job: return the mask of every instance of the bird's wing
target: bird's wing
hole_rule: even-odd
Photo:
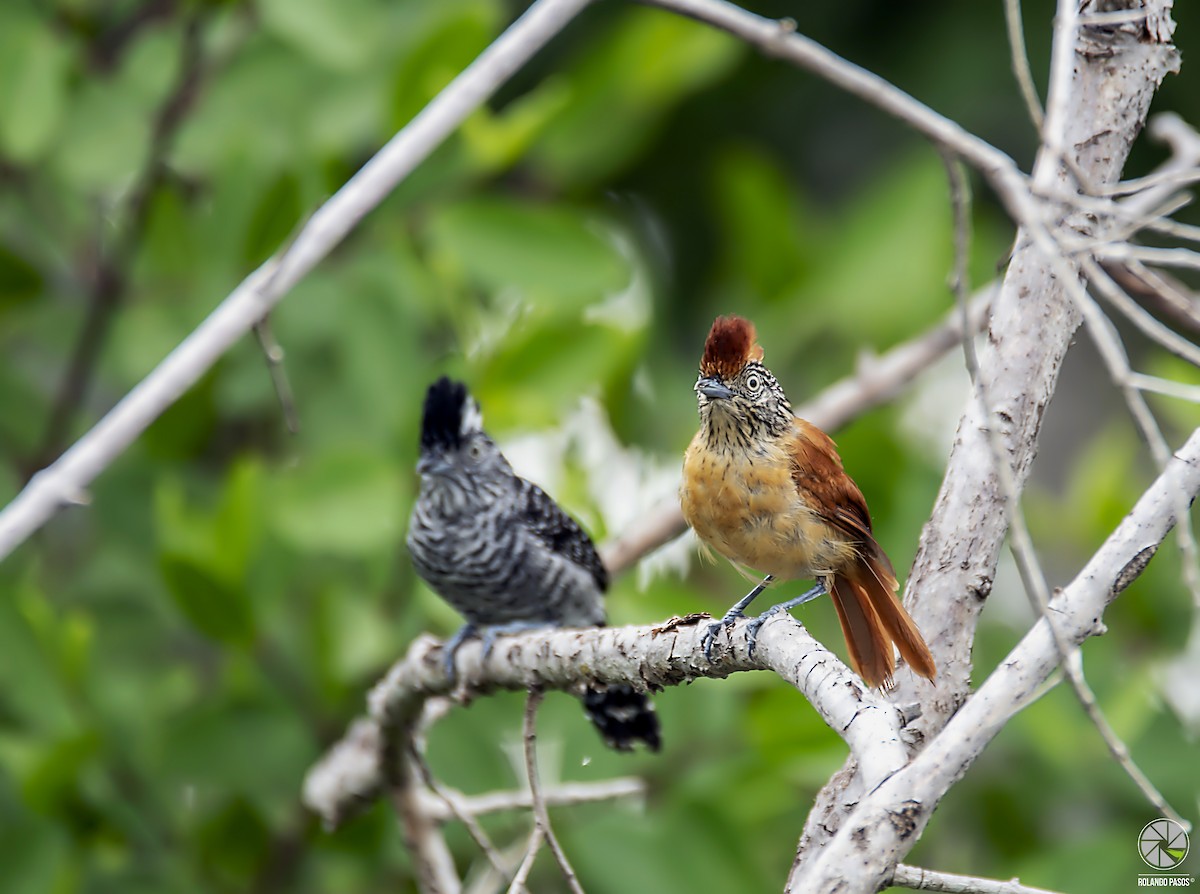
[[[520,479],[520,489],[516,522],[523,525],[552,550],[566,557],[589,572],[602,592],[608,589],[608,574],[592,541],[580,525],[538,486],[524,479]]]
[[[886,563],[886,556],[874,540],[870,516],[866,501],[858,486],[844,473],[841,459],[831,438],[818,428],[805,420],[797,418],[790,451],[792,462],[792,477],[798,488],[811,493],[821,510],[821,517],[829,524],[845,532],[849,537],[863,545],[865,555],[880,558]]]

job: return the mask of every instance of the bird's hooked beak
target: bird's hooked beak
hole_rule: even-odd
[[[440,477],[448,476],[453,471],[453,465],[448,459],[439,453],[422,453],[417,462],[417,470],[420,475]]]
[[[711,377],[703,377],[698,380],[696,390],[708,398],[714,400],[726,400],[734,397],[734,392],[726,386],[715,379]]]

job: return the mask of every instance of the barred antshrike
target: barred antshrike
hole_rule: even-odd
[[[542,627],[584,627],[605,625],[604,597],[609,577],[590,538],[579,525],[537,486],[517,475],[482,427],[482,415],[465,385],[442,377],[428,388],[424,408],[418,469],[421,479],[420,494],[412,513],[406,542],[419,575],[467,620],[445,647],[446,671],[453,679],[455,652],[467,637],[481,633],[486,655],[498,634]],[[629,751],[638,740],[657,751],[660,744],[659,721],[647,696],[627,685],[592,685],[581,696],[587,714],[610,747]]]
[[[707,338],[696,384],[701,426],[686,452],[680,493],[683,515],[702,541],[739,567],[766,573],[768,577],[708,628],[702,644],[709,658],[715,635],[741,617],[747,605],[775,579],[815,578],[817,585],[801,596],[775,606],[751,622],[747,635],[752,653],[759,628],[770,617],[828,592],[832,597],[855,670],[869,686],[891,685],[895,667],[893,643],[913,671],[929,679],[935,675],[935,662],[917,627],[893,594],[898,585],[889,560],[873,536],[869,511],[862,493],[845,471],[833,441],[815,425],[795,417],[782,387],[763,363],[753,324],[735,315],[716,319]]]

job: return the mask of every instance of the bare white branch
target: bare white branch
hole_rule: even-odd
[[[534,688],[573,690],[584,682],[625,683],[641,687],[662,687],[748,670],[772,670],[804,694],[829,726],[845,740],[863,768],[863,776],[875,785],[908,762],[908,749],[903,735],[907,706],[866,688],[848,668],[787,614],[762,626],[753,658],[748,653],[743,624],[735,625],[728,649],[722,649],[710,664],[699,647],[708,615],[699,615],[653,627],[616,627],[593,630],[556,630],[501,637],[485,663],[479,642],[469,641],[457,652],[458,697],[466,700],[499,688],[519,691]],[[371,761],[364,742],[380,756],[390,751],[389,739],[404,735],[426,699],[452,691],[441,661],[441,643],[431,637],[420,637],[368,696],[371,719],[355,723],[345,741],[336,744],[310,772],[304,787],[304,802],[333,826],[381,792],[383,766],[377,762],[373,772],[363,766]]]
[[[287,248],[252,273],[176,348],[88,432],[51,465],[40,471],[0,514],[0,560],[6,556],[63,507],[83,502],[89,484],[234,344],[267,316],[270,310],[471,113],[479,107],[590,1],[586,0],[539,0],[459,75],[310,218]]]
[[[917,890],[941,892],[941,894],[1056,894],[1056,892],[1020,884],[1017,879],[1002,881],[941,872],[901,864],[896,867],[895,875],[891,881],[891,885]]]

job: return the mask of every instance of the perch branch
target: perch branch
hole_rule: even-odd
[[[470,640],[457,651],[458,689],[453,693],[464,701],[500,689],[519,691],[533,688],[572,690],[583,682],[624,683],[643,688],[677,685],[702,677],[722,678],[739,671],[772,670],[800,691],[863,764],[863,776],[876,785],[906,763],[909,755],[901,734],[905,722],[900,708],[880,694],[866,689],[859,679],[791,617],[784,614],[762,626],[753,658],[748,653],[743,623],[732,628],[730,646],[708,663],[699,647],[707,615],[672,620],[661,626],[542,631],[501,638],[485,663],[479,642]],[[394,747],[389,740],[405,735],[427,699],[452,693],[441,659],[442,643],[423,635],[376,686],[369,696],[370,718],[358,721],[309,773],[304,786],[304,802],[333,827],[381,793],[383,779],[382,757]]]

